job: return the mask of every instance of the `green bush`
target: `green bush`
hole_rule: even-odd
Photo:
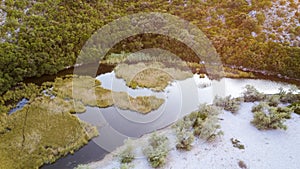
[[[261,101],[265,99],[265,95],[264,94],[257,91],[254,87],[250,85],[246,85],[245,87],[246,91],[243,92],[243,97],[245,102],[250,102]]]
[[[286,130],[287,128],[287,126],[283,124],[286,119],[290,118],[290,117],[292,110],[293,109],[288,108],[284,108],[278,107],[280,108],[270,107],[266,107],[265,110],[259,110],[254,112],[254,119],[250,122],[254,125],[260,130],[275,129],[282,129]]]
[[[169,145],[168,147],[169,142],[167,137],[163,136],[159,136],[155,133],[154,133],[149,140],[149,144],[143,151],[147,159],[150,163],[152,167],[157,168],[157,167],[161,167],[165,164],[167,155],[169,152]]]
[[[272,5],[272,1],[257,1],[250,6],[244,1],[226,1],[210,2],[188,1],[187,6],[183,7],[183,3],[170,3],[166,1],[133,1],[128,2],[116,1],[107,2],[103,1],[39,1],[35,3],[30,0],[5,2],[1,7],[7,14],[6,20],[1,27],[0,31],[2,43],[0,43],[0,62],[4,66],[0,66],[0,92],[1,94],[13,86],[18,82],[28,77],[39,76],[46,74],[54,74],[68,66],[72,66],[75,62],[83,46],[93,33],[108,23],[123,16],[146,11],[159,12],[164,12],[168,11],[168,13],[192,22],[196,26],[203,29],[203,33],[210,38],[222,60],[225,64],[241,66],[257,70],[265,70],[292,77],[299,78],[299,47],[292,47],[277,43],[265,40],[264,34],[259,35],[259,31],[263,25],[265,18],[263,9]],[[181,43],[170,38],[166,38],[161,35],[140,34],[123,40],[110,50],[110,53],[115,53],[136,51],[149,48],[161,48],[171,51],[186,60],[198,62],[198,57]],[[257,11],[257,20],[246,15],[252,10]],[[257,32],[259,37],[264,37],[264,38],[253,38],[249,31]],[[225,16],[225,23],[218,21],[217,16]],[[299,29],[295,29],[295,35],[299,35]],[[92,56],[94,52],[88,52],[86,56]],[[107,37],[101,37],[103,42],[107,41]],[[207,18],[212,18],[212,22],[207,22]],[[297,6],[297,3],[291,3],[290,6]],[[235,41],[240,37],[243,41]],[[139,24],[148,23],[147,20]],[[217,10],[213,11],[212,10],[218,6]],[[97,50],[93,46],[91,50]]]
[[[224,108],[224,110],[231,111],[229,112],[235,113],[240,109],[241,99],[239,98],[231,98],[231,95],[228,96],[224,98],[221,98],[217,96],[214,99],[213,104],[220,107]]]

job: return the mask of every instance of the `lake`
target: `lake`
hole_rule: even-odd
[[[88,122],[98,127],[100,135],[92,140],[73,155],[69,155],[60,159],[53,164],[43,166],[44,169],[74,168],[78,165],[100,160],[108,153],[112,151],[116,148],[122,145],[124,140],[128,138],[137,138],[147,133],[150,133],[156,130],[164,128],[172,124],[180,118],[193,111],[202,103],[212,103],[215,96],[217,95],[222,97],[230,95],[234,97],[239,97],[247,84],[254,86],[259,91],[268,94],[273,94],[279,92],[278,88],[282,87],[284,90],[288,90],[292,85],[287,83],[262,79],[238,79],[224,78],[219,81],[214,80],[210,80],[206,77],[202,78],[195,74],[192,78],[187,79],[183,81],[176,81],[169,84],[163,92],[153,92],[152,90],[143,88],[133,89],[126,86],[124,80],[115,78],[114,71],[101,74],[95,77],[100,80],[102,87],[115,91],[124,91],[133,96],[145,96],[154,95],[157,97],[165,99],[165,103],[160,108],[145,115],[128,110],[122,110],[115,107],[102,108],[92,107],[87,107],[87,111],[84,113],[76,115],[82,120]]]

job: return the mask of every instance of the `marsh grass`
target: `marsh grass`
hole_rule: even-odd
[[[38,96],[44,88],[46,86],[38,86],[34,84],[31,83],[27,84],[21,83],[20,85],[14,88],[14,90],[10,90],[5,93],[1,96],[0,97],[0,113],[8,113],[11,109],[16,108],[17,104],[23,99],[26,99],[30,101]]]
[[[86,111],[86,105],[102,107],[110,106],[114,104],[118,107],[124,109],[128,109],[144,113],[148,112],[159,107],[164,101],[153,96],[139,97],[134,98],[123,92],[114,92],[101,87],[101,82],[91,77],[85,76],[68,76],[63,78],[57,78],[55,82],[46,84],[47,88],[44,94],[34,86],[30,86],[30,90],[22,90],[16,93],[11,92],[6,95],[7,100],[14,98],[28,97],[30,100],[23,108],[10,115],[3,113],[0,114],[0,168],[10,169],[33,168],[37,168],[45,164],[52,163],[59,158],[75,151],[87,143],[92,138],[98,135],[97,129],[89,124],[81,121],[71,113],[82,113]],[[38,92],[31,96],[29,95],[33,91]],[[19,94],[23,91],[27,91],[25,94]],[[7,112],[11,106],[7,106]]]
[[[97,129],[81,121],[70,113],[73,108],[71,103],[57,97],[52,99],[46,96],[38,97],[22,109],[11,115],[7,116],[5,128],[9,128],[9,131],[0,134],[0,168],[36,168],[46,163],[51,163],[59,158],[75,151],[88,142],[94,136],[98,135]]]
[[[116,68],[114,69],[117,78],[121,78],[125,80],[126,81],[126,85],[132,88],[142,87],[149,88],[155,91],[160,91],[164,90],[167,85],[174,80],[183,80],[192,77],[192,73],[188,71],[179,69],[175,67],[168,67],[163,64],[159,62],[153,62],[149,63],[139,62],[141,63],[132,64],[128,64],[124,63],[118,64]]]
[[[141,113],[146,114],[158,108],[164,103],[164,99],[158,98],[157,98],[154,96],[139,96],[134,98],[128,95],[127,93],[123,92],[117,92],[113,93],[114,104],[119,108],[122,109],[127,109],[135,111]]]
[[[150,112],[160,107],[164,103],[164,99],[157,98],[154,96],[144,96],[132,97],[124,92],[115,92],[101,87],[101,82],[91,77],[87,76],[71,76],[64,79],[60,78],[55,81],[53,87],[53,94],[66,99],[73,99],[75,104],[74,110],[78,109],[82,111],[82,107],[81,103],[85,105],[93,106],[102,108],[107,107],[114,105],[121,109],[127,109],[141,113],[145,114]]]

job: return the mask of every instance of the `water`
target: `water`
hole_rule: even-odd
[[[278,88],[281,87],[287,91],[291,86],[290,84],[259,79],[236,79],[224,78],[219,81],[212,81],[207,78],[200,79],[198,75],[194,75],[193,78],[190,78],[183,81],[177,81],[172,83],[162,92],[154,92],[149,89],[132,89],[127,87],[124,80],[115,78],[114,72],[102,74],[97,77],[102,83],[102,87],[115,91],[123,91],[134,97],[137,96],[145,96],[154,95],[157,97],[165,99],[165,103],[158,109],[145,115],[127,110],[121,110],[115,107],[102,108],[88,107],[86,112],[77,116],[81,119],[98,127],[100,136],[95,138],[87,145],[82,148],[74,155],[70,155],[57,161],[55,164],[43,167],[49,169],[68,168],[72,168],[77,165],[99,160],[107,153],[122,145],[124,140],[128,138],[137,138],[143,135],[168,126],[185,115],[197,109],[200,103],[212,103],[215,96],[217,95],[222,97],[230,95],[234,97],[239,97],[247,84],[253,85],[258,91],[268,94],[273,94],[279,92]]]
[[[22,100],[18,102],[15,108],[11,109],[8,113],[10,115],[17,111],[18,110],[22,109],[29,101],[28,99],[24,98]]]
[[[46,169],[72,169],[79,165],[77,164],[83,163],[87,163],[92,162],[96,160],[100,160],[104,158],[104,156],[109,152],[107,152],[92,141],[90,141],[87,145],[83,146],[85,147],[80,149],[73,155],[69,155],[56,161],[56,162],[50,165],[46,165],[41,168]]]

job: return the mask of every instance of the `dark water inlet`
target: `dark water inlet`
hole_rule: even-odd
[[[38,85],[42,85],[42,83],[47,82],[52,82],[58,77],[63,77],[67,75],[71,75],[74,73],[74,69],[76,69],[76,72],[80,74],[81,75],[89,75],[94,77],[101,74],[105,73],[110,72],[114,69],[115,66],[113,65],[99,64],[94,63],[92,64],[88,64],[75,67],[72,67],[61,71],[54,75],[44,75],[40,77],[32,77],[28,78],[23,81],[25,83],[33,83]],[[90,69],[95,68],[93,67],[98,67],[98,69],[96,73],[94,74],[90,74]]]
[[[96,144],[95,142],[91,141],[89,143],[82,148],[77,151],[72,155],[68,155],[58,160],[54,163],[53,164],[45,165],[42,167],[40,168],[45,169],[72,169],[78,166],[79,164],[84,163],[89,163],[95,161],[97,161],[103,159],[108,152],[103,149]]]

